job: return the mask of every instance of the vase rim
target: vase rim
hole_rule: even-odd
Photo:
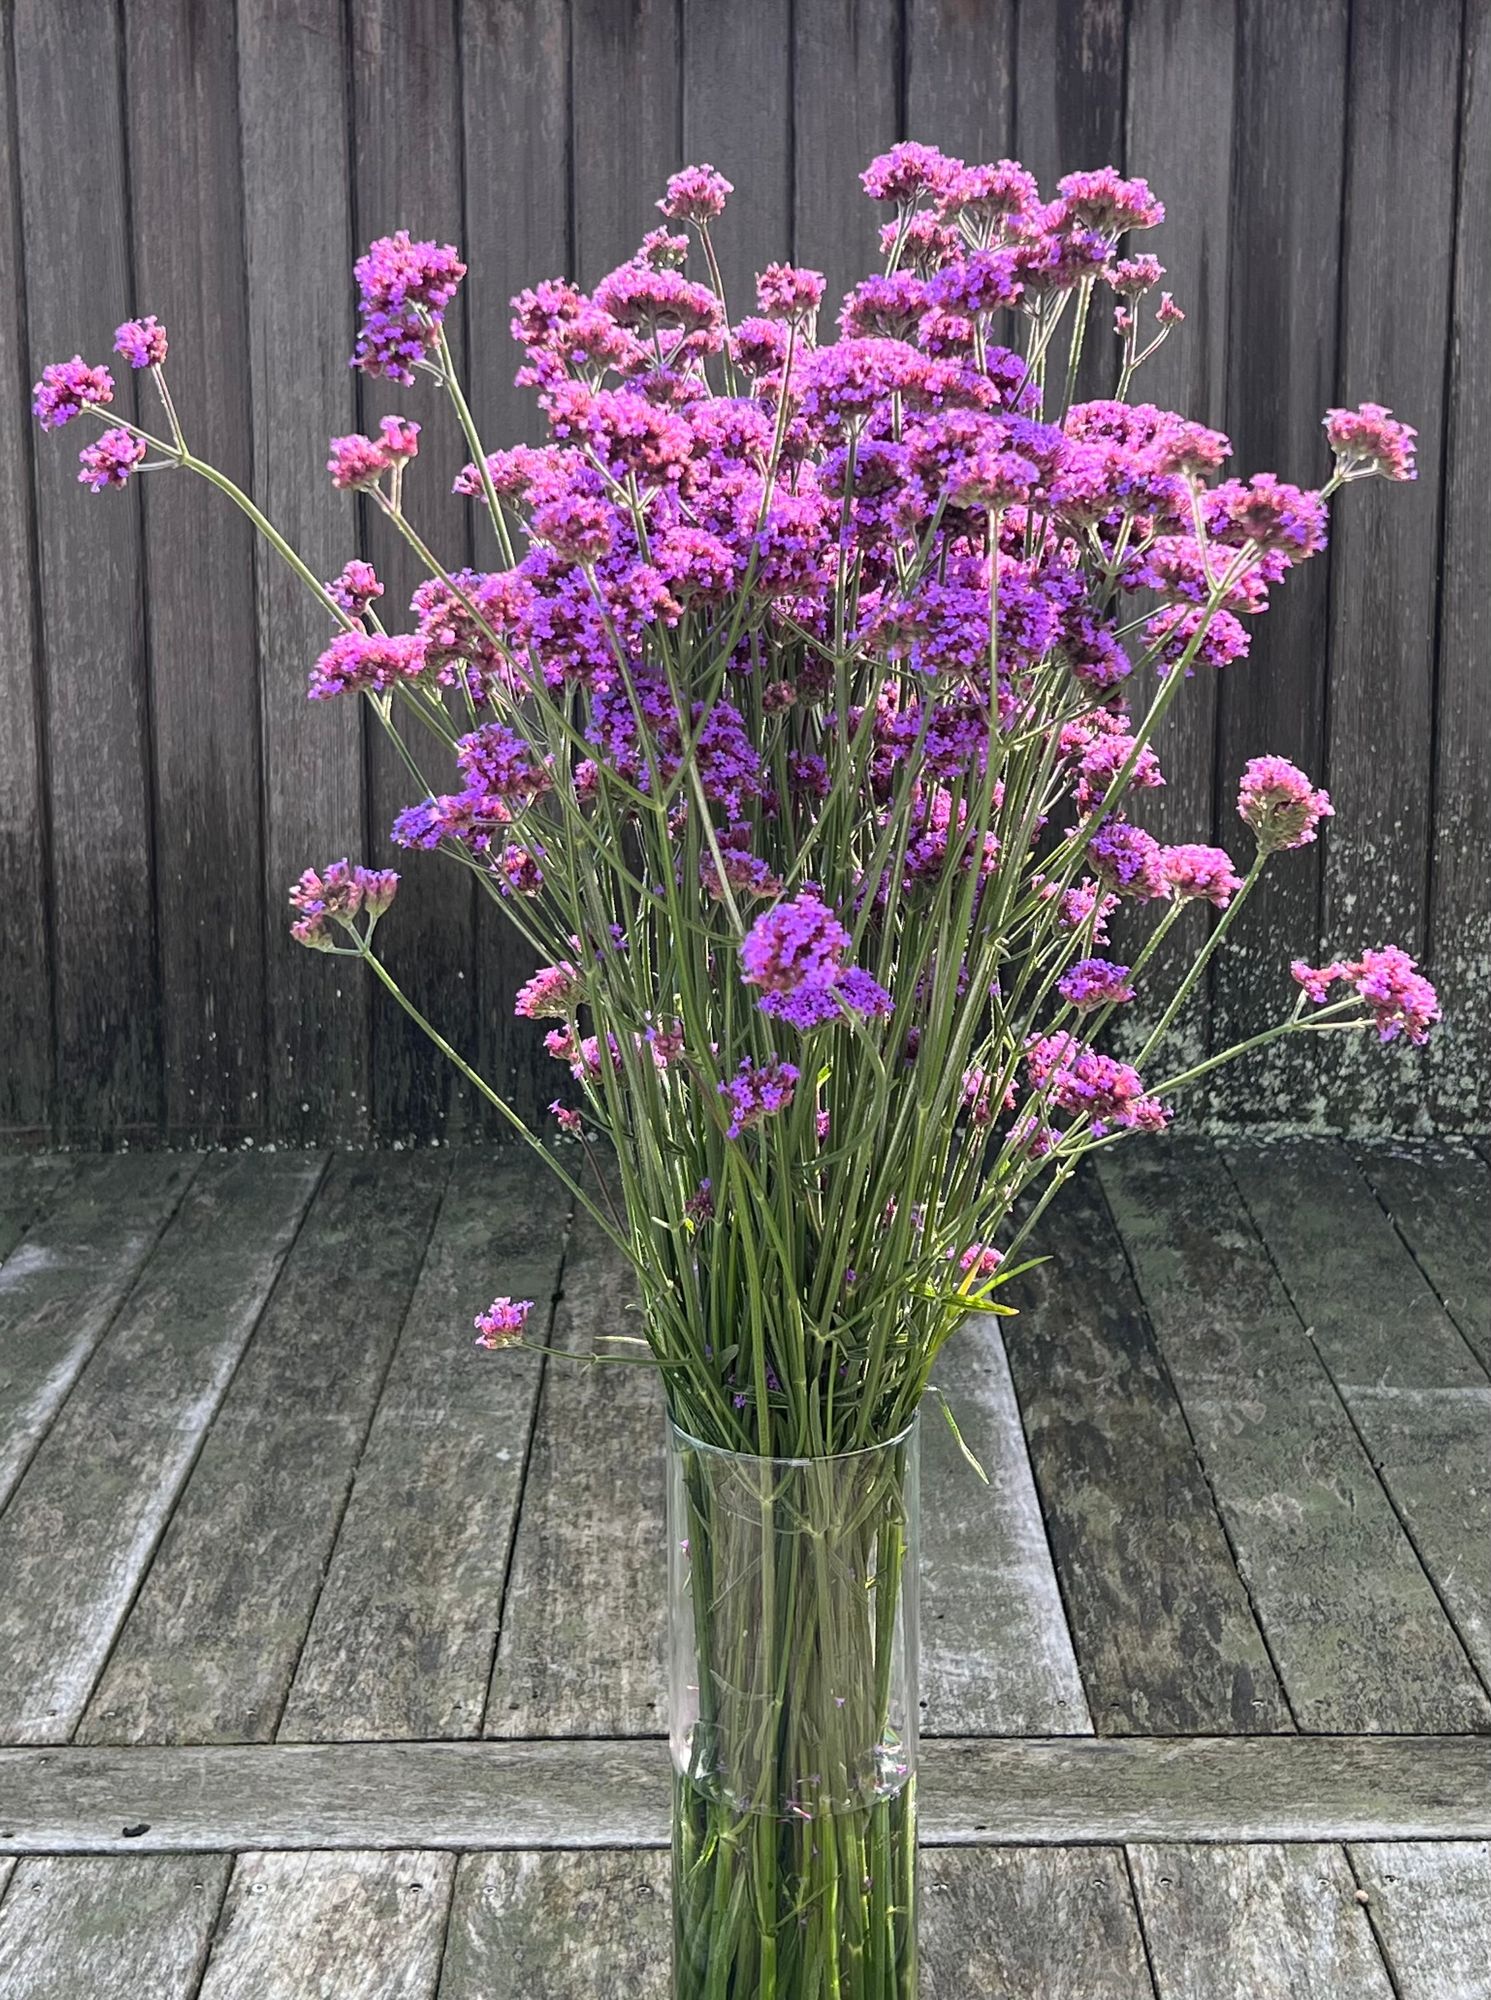
[[[844,1452],[796,1457],[740,1451],[703,1441],[687,1431],[670,1417],[666,1420],[673,1438],[683,1445],[715,1457],[726,1458],[752,1463],[797,1467],[834,1465],[888,1451],[908,1441],[918,1432],[921,1413],[918,1408],[904,1428],[889,1439]]]

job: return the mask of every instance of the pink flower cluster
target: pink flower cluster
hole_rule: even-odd
[[[1302,960],[1294,960],[1290,971],[1311,1002],[1326,1004],[1336,983],[1346,983],[1365,1004],[1383,1042],[1390,1042],[1403,1035],[1413,1044],[1423,1044],[1441,1011],[1433,985],[1418,971],[1414,958],[1397,946],[1365,951],[1359,959],[1335,961],[1315,969]]]
[[[393,903],[400,879],[396,872],[370,870],[342,859],[318,871],[308,868],[290,890],[289,902],[298,914],[290,933],[299,942],[312,948],[329,949],[336,946],[331,924],[350,932],[359,914],[366,918],[369,930]]]

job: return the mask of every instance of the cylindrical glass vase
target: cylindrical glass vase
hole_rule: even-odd
[[[886,1445],[826,1458],[776,1460],[718,1450],[669,1427],[670,1737],[674,1769],[673,1860],[673,2000],[913,2000],[917,1990],[917,1844],[915,1784],[918,1708],[918,1454],[916,1424]]]

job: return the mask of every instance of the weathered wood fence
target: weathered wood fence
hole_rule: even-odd
[[[0,1127],[19,1137],[176,1139],[453,1136],[473,1118],[463,1093],[391,1007],[284,935],[284,888],[305,864],[345,852],[383,857],[401,774],[349,705],[307,710],[302,694],[322,626],[226,507],[168,474],[94,501],[76,486],[70,440],[33,439],[24,394],[43,362],[81,351],[97,360],[127,311],[155,310],[171,329],[174,390],[194,444],[252,485],[322,575],[362,547],[401,598],[414,580],[398,549],[325,480],[324,440],[390,407],[349,372],[354,247],[400,224],[460,241],[471,265],[461,330],[478,414],[491,441],[533,432],[506,329],[506,299],[524,283],[568,269],[590,283],[640,237],[665,174],[684,159],[710,158],[738,184],[724,251],[735,297],[764,260],[790,251],[843,286],[868,259],[875,216],[855,183],[864,160],[903,133],[982,159],[1014,150],[1043,177],[1111,160],[1149,176],[1172,210],[1154,243],[1190,316],[1147,388],[1231,432],[1242,468],[1321,477],[1320,412],[1370,395],[1420,426],[1419,485],[1350,494],[1332,553],[1295,576],[1257,633],[1252,661],[1190,691],[1163,805],[1167,831],[1237,841],[1229,801],[1243,760],[1265,749],[1293,756],[1331,787],[1340,815],[1320,845],[1290,858],[1209,997],[1200,1036],[1235,1036],[1273,1008],[1290,954],[1392,937],[1427,956],[1452,1020],[1430,1054],[1332,1049],[1251,1071],[1211,1106],[1221,1116],[1475,1127],[1491,1115],[1491,686],[1487,682],[1491,399],[1476,333],[1491,321],[1491,0],[587,0],[3,0],[0,141]],[[522,956],[453,870],[415,868],[386,938],[420,1003],[527,1108],[551,1095],[555,1073],[509,1009]],[[460,502],[430,498],[429,533],[458,561],[468,548]]]

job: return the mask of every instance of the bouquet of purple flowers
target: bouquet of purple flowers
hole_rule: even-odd
[[[638,1272],[645,1340],[679,1430],[710,1447],[772,1459],[818,1460],[897,1440],[915,1416],[943,1345],[970,1310],[994,1311],[1045,1204],[1089,1150],[1164,1127],[1181,1092],[1222,1063],[1277,1037],[1346,1032],[1423,1040],[1438,1010],[1431,986],[1394,946],[1295,971],[1297,1001],[1271,1031],[1177,1068],[1171,1030],[1273,859],[1314,840],[1330,800],[1283,758],[1255,757],[1237,795],[1242,850],[1160,845],[1131,815],[1137,796],[1162,783],[1155,732],[1194,674],[1245,670],[1250,621],[1325,542],[1328,500],[1354,479],[1413,477],[1413,432],[1375,404],[1325,416],[1332,470],[1319,488],[1220,476],[1231,448],[1221,433],[1132,397],[1138,371],[1181,320],[1155,260],[1124,245],[1164,213],[1146,185],[1106,169],[1067,176],[1050,203],[1015,162],[972,167],[908,142],[871,164],[863,184],[884,212],[882,265],[843,299],[828,339],[822,276],[782,263],[760,273],[753,313],[730,319],[711,238],[731,187],[707,165],[676,174],[636,255],[586,293],[556,278],[519,295],[511,323],[550,441],[489,452],[464,397],[442,322],[465,272],[455,249],[395,234],[358,261],[358,369],[449,396],[470,449],[454,485],[481,512],[490,564],[452,570],[424,543],[414,493],[421,426],[400,416],[331,445],[332,482],[361,492],[415,548],[427,573],[399,630],[365,561],[322,583],[242,492],[191,452],[165,383],[166,333],[149,317],[120,328],[118,352],[155,380],[163,424],[109,423],[110,375],[77,359],[45,370],[34,407],[47,427],[87,412],[106,426],[82,454],[82,480],[97,490],[159,465],[202,473],[245,510],[323,604],[332,633],[309,678],[313,701],[362,695],[399,746],[413,789],[391,837],[467,868],[543,960],[515,998],[577,1087],[552,1108],[560,1133],[608,1140],[606,1179],[530,1131],[454,1050],[439,1044],[537,1149]],[[292,891],[295,936],[312,949],[360,958],[417,1020],[376,949],[398,877],[341,861],[306,873]],[[753,1954],[730,1992],[758,1991],[783,1950],[755,1875],[742,1897],[712,1876],[703,1900],[707,1961],[733,1922]],[[1073,400],[1084,343],[1100,325],[1114,360],[1112,400]],[[521,1342],[527,1306],[502,1298],[477,1320],[484,1344]],[[1215,913],[1189,966],[1160,949],[1185,910]],[[1122,905],[1131,949],[1120,963],[1108,933]]]

